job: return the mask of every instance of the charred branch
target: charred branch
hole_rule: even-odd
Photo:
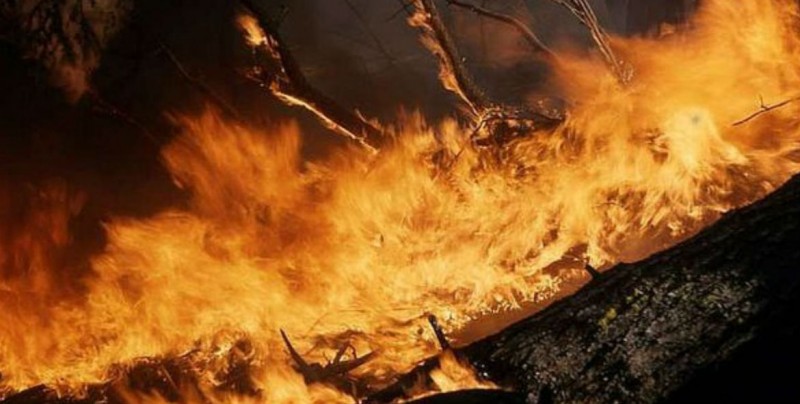
[[[119,121],[137,130],[149,141],[157,147],[160,143],[156,137],[145,125],[125,111],[107,100],[93,89],[89,89],[85,97],[89,104],[90,108],[94,111]]]
[[[442,350],[445,351],[451,348],[450,344],[441,326],[438,321],[438,319],[432,314],[428,316],[428,320],[434,332],[438,342]]]
[[[440,68],[439,77],[444,87],[458,96],[467,108],[474,122],[478,122],[480,118],[490,106],[484,93],[477,86],[468,71],[448,30],[445,25],[433,0],[413,0],[415,11],[409,20],[411,25],[420,30],[423,43],[437,59]]]
[[[587,262],[584,266],[585,271],[589,274],[592,280],[599,280],[602,275],[603,274],[590,264]]]
[[[320,119],[325,126],[337,133],[344,136],[373,151],[377,150],[383,138],[381,130],[358,114],[342,106],[311,85],[287,45],[282,38],[274,22],[251,0],[240,0],[241,4],[256,20],[265,37],[261,44],[268,62],[260,64],[248,75],[280,100],[289,105],[302,107],[311,112]]]
[[[534,109],[496,104],[489,101],[484,92],[476,86],[448,30],[443,21],[433,0],[414,0],[415,12],[409,20],[410,24],[421,31],[422,42],[437,59],[440,69],[440,80],[445,88],[458,96],[465,105],[474,127],[472,139],[477,146],[489,146],[497,151],[513,139],[528,136],[538,130],[551,128],[561,123],[564,117],[563,111],[547,106],[543,103],[538,104]]]
[[[281,336],[292,359],[294,361],[296,370],[302,375],[307,384],[320,383],[331,385],[343,392],[357,397],[361,395],[366,388],[356,380],[348,377],[348,373],[367,363],[375,356],[375,352],[359,357],[355,353],[355,349],[349,344],[345,344],[340,347],[333,360],[325,365],[314,363],[308,363],[294,348],[285,332],[281,330]],[[348,360],[343,360],[344,355],[348,348],[352,350],[352,359]]]
[[[535,33],[525,24],[517,18],[490,10],[486,8],[473,4],[458,0],[447,0],[448,4],[471,11],[477,15],[509,25],[517,31],[534,51],[543,55],[551,59],[555,59],[555,53],[547,47]]]

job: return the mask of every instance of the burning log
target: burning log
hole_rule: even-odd
[[[800,177],[796,177],[763,201],[727,215],[716,224],[678,246],[638,263],[617,265],[570,297],[556,303],[539,313],[488,338],[457,350],[489,379],[527,395],[527,402],[655,402],[669,397],[706,370],[722,364],[748,343],[786,330],[787,325],[797,331],[797,320],[792,311],[800,301],[800,274],[796,271],[800,253],[796,248],[800,238]],[[387,402],[399,397],[400,388],[394,386],[372,397],[375,402]],[[413,372],[424,372],[429,369],[432,358]]]

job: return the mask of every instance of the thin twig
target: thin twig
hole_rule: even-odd
[[[150,130],[138,120],[101,96],[98,92],[91,88],[88,88],[86,95],[90,104],[96,112],[101,113],[118,120],[139,130],[151,143],[157,147],[159,147],[160,143]]]
[[[733,123],[733,126],[739,126],[744,124],[760,116],[761,115],[780,108],[797,101],[800,101],[800,96],[798,96],[772,105],[766,105],[764,102],[763,97],[760,97],[760,109],[745,118]]]
[[[563,6],[575,16],[581,24],[588,28],[591,36],[609,68],[616,77],[620,83],[624,84],[630,81],[631,74],[622,62],[616,56],[610,44],[607,34],[600,24],[594,11],[587,0],[551,0],[554,2]]]
[[[401,7],[392,14],[386,21],[391,21],[398,17],[398,16],[404,12],[409,16],[413,14],[411,2],[406,2],[406,0],[398,0],[399,4],[400,2]]]
[[[511,16],[492,11],[480,6],[468,3],[458,0],[447,0],[448,4],[468,10],[478,15],[482,16],[510,25],[519,32],[526,41],[536,52],[540,52],[550,57],[555,57],[555,53],[546,46],[534,32],[518,19]]]
[[[351,0],[343,0],[351,11],[357,18],[372,41],[375,45],[377,50],[386,57],[386,58],[390,63],[394,63],[395,58],[385,47],[373,30],[371,25],[367,19],[355,5]]]
[[[224,113],[230,117],[240,119],[240,113],[215,91],[203,81],[188,72],[183,64],[165,43],[159,41],[160,50],[165,54],[167,58],[185,80],[214,103]]]

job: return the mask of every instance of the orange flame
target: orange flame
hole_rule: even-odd
[[[565,59],[557,83],[574,105],[566,124],[553,134],[531,136],[512,145],[507,164],[490,164],[479,151],[462,147],[471,131],[449,120],[432,128],[419,115],[403,116],[395,135],[398,143],[377,156],[364,150],[345,149],[322,161],[306,162],[299,155],[301,134],[292,123],[266,133],[224,121],[212,112],[182,120],[183,134],[163,151],[163,159],[178,184],[191,192],[191,205],[142,220],[117,218],[107,223],[108,244],[104,253],[94,258],[81,300],[47,307],[46,321],[0,329],[0,382],[12,390],[41,383],[74,387],[110,378],[110,366],[139,358],[199,351],[211,386],[216,363],[243,335],[254,343],[258,368],[250,375],[268,402],[348,402],[353,400],[329,387],[307,384],[293,369],[277,330],[285,329],[309,361],[323,362],[347,339],[359,353],[379,351],[377,358],[355,373],[364,380],[384,382],[438,350],[435,337],[424,321],[431,312],[452,332],[485,315],[555,296],[564,284],[581,276],[585,260],[598,267],[643,257],[687,237],[725,212],[761,197],[798,172],[798,105],[790,104],[739,127],[731,124],[757,109],[759,96],[776,102],[793,96],[800,84],[796,5],[787,1],[708,1],[690,31],[657,40],[615,38],[614,45],[637,70],[631,85],[623,88],[598,60],[574,56]],[[446,175],[435,176],[431,157],[442,150],[458,158]],[[26,319],[3,297],[0,318],[7,324]],[[208,395],[219,401],[247,401],[246,397]],[[130,401],[161,400],[128,392]],[[462,376],[452,385],[444,388],[465,387]],[[2,283],[15,294],[16,283]],[[24,339],[13,329],[26,331]]]
[[[265,34],[254,17],[246,14],[243,14],[237,17],[237,22],[239,26],[243,31],[245,39],[250,46],[255,47],[263,45],[267,40]]]

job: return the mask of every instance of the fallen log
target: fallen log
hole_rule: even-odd
[[[731,358],[760,340],[773,341],[776,335],[791,334],[787,342],[800,335],[800,319],[797,315],[800,299],[800,182],[799,175],[762,201],[728,214],[696,236],[666,251],[636,264],[622,264],[602,274],[573,295],[554,304],[541,312],[494,335],[456,351],[491,381],[524,395],[528,403],[551,402],[609,403],[614,402],[662,402],[674,397],[691,400],[694,393],[709,394],[693,386],[695,380],[706,380]],[[386,402],[399,397],[396,385],[373,396],[373,402]],[[410,373],[418,376],[426,370],[420,368]]]

